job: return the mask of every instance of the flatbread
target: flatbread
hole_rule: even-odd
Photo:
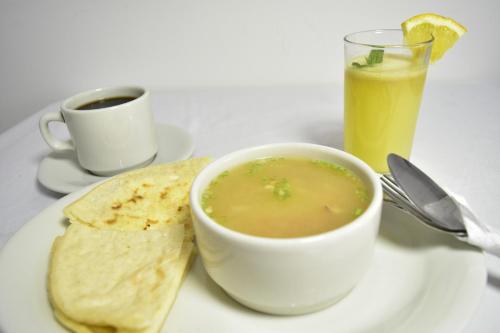
[[[189,205],[189,190],[194,179],[201,169],[211,161],[207,158],[196,158],[188,160],[167,164],[152,166],[132,171],[116,176],[101,184],[78,200],[66,207],[64,213],[71,223],[79,223],[101,229],[134,230],[149,230],[162,229],[165,225],[176,224],[185,224],[187,238],[192,238],[193,233]]]
[[[201,169],[211,161],[207,158],[199,158],[167,164],[158,165],[132,171],[113,177],[99,185],[78,200],[65,207],[64,213],[71,223],[64,235],[56,238],[52,248],[48,279],[49,299],[53,307],[55,317],[64,326],[77,333],[155,333],[159,331],[175,299],[178,289],[194,255],[193,234],[189,205],[189,193],[192,182]]]
[[[59,322],[64,326],[69,329],[73,332],[78,333],[116,333],[118,329],[111,327],[103,327],[87,325],[77,322],[72,320],[66,316],[58,309],[54,307],[54,315]]]
[[[183,224],[171,225],[161,230],[135,231],[126,231],[97,229],[79,224],[71,224],[63,236],[57,237],[53,244],[48,280],[49,293],[56,317],[61,323],[75,332],[86,333],[106,333],[110,332],[131,333],[158,332],[162,325],[173,303],[191,257],[193,243],[185,240]]]

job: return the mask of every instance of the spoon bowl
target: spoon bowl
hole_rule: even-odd
[[[466,237],[467,233],[462,217],[460,209],[454,199],[448,195],[445,191],[428,176],[413,164],[401,156],[394,154],[390,154],[387,159],[390,171],[397,186],[403,191],[406,198],[416,211],[424,217],[422,221],[432,227],[447,232]]]

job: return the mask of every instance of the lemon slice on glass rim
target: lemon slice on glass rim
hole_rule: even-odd
[[[429,13],[427,14],[422,14],[412,17],[401,24],[404,36],[406,41],[411,44],[417,43],[428,40],[433,36],[434,39],[431,56],[431,64],[441,58],[447,50],[451,48],[455,43],[467,30],[464,26],[452,19],[444,16]]]

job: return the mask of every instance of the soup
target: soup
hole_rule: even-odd
[[[363,213],[370,201],[371,196],[362,180],[351,171],[339,165],[323,161],[294,158],[279,158],[260,159],[246,163],[224,172],[211,182],[202,195],[202,206],[205,213],[218,223],[230,229],[243,233],[257,236],[277,238],[288,238],[314,235],[338,228],[350,222]]]

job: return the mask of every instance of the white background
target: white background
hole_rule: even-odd
[[[500,2],[483,0],[468,1],[464,0],[416,1],[390,0],[383,1],[283,0],[148,0],[77,1],[67,0],[0,0],[0,133],[52,102],[63,99],[79,91],[116,84],[141,84],[154,90],[189,89],[200,87],[282,85],[342,82],[343,50],[342,37],[349,32],[378,28],[397,28],[404,19],[423,12],[434,12],[453,17],[468,27],[469,31],[443,60],[430,69],[428,80],[437,81],[442,80],[486,82],[500,81]]]

